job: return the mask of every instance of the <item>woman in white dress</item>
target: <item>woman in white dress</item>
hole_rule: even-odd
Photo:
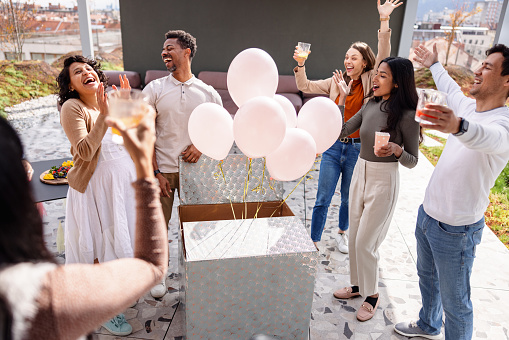
[[[71,144],[74,166],[68,173],[69,188],[67,198],[65,234],[66,263],[100,263],[120,258],[133,257],[135,226],[135,211],[134,192],[131,184],[136,178],[134,163],[124,147],[113,142],[111,129],[104,123],[108,112],[105,89],[107,78],[100,69],[99,63],[94,60],[78,55],[69,57],[64,62],[64,66],[57,79],[59,90],[59,102],[62,106],[61,111],[61,124]],[[105,328],[115,335],[126,335],[131,333],[131,327],[121,315],[104,324]],[[128,82],[124,81],[121,87],[128,88]]]

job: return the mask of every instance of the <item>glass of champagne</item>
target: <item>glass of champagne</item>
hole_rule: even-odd
[[[310,43],[298,42],[297,50],[298,52],[298,57],[302,58],[307,59],[308,56],[310,52],[310,48],[311,44]]]
[[[123,122],[123,123],[127,129],[137,127],[140,122],[148,110],[148,98],[141,90],[135,89],[119,89],[108,94],[109,116]],[[120,132],[116,129],[112,128],[113,137],[112,138],[115,143],[119,144],[123,144],[123,139],[120,135]]]
[[[424,114],[422,110],[423,110],[427,104],[447,105],[446,100],[447,94],[443,92],[431,89],[418,89],[418,101],[415,118],[416,122],[423,122],[427,124],[433,124],[426,119],[429,115]]]

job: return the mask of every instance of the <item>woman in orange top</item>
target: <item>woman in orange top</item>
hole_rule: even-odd
[[[333,146],[323,153],[321,163],[316,202],[313,211],[311,226],[311,237],[315,245],[320,241],[327,217],[328,208],[336,188],[340,174],[342,179],[340,192],[341,202],[339,214],[339,232],[336,238],[338,250],[343,253],[348,253],[348,240],[345,232],[348,228],[348,202],[350,181],[360,150],[360,139],[357,131],[346,138],[338,139]],[[382,6],[378,0],[377,6],[380,17],[380,29],[378,33],[378,52],[376,59],[370,47],[365,42],[356,42],[351,45],[345,56],[344,65],[346,70],[344,77],[347,84],[351,84],[350,93],[346,100],[344,115],[346,121],[353,116],[372,95],[371,91],[374,77],[380,61],[389,56],[391,47],[390,42],[391,31],[389,27],[389,16],[393,10],[403,4],[397,0],[387,0]],[[293,57],[298,62],[298,66],[294,70],[297,86],[302,92],[308,93],[329,95],[330,99],[338,103],[340,92],[339,87],[332,77],[323,80],[311,81],[307,79],[305,65],[306,58],[299,57],[296,50]]]

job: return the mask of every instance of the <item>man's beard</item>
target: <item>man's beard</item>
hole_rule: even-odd
[[[169,72],[173,72],[176,71],[177,67],[174,65],[167,69]]]

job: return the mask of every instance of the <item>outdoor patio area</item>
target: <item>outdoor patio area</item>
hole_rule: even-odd
[[[310,339],[407,339],[393,332],[393,325],[398,322],[417,318],[420,306],[420,296],[416,266],[416,243],[414,231],[418,208],[423,199],[426,186],[433,170],[431,163],[420,153],[418,165],[412,170],[400,166],[400,191],[396,211],[386,239],[380,248],[380,305],[373,319],[363,323],[356,320],[356,312],[364,300],[360,298],[345,301],[337,300],[332,295],[333,291],[349,284],[349,274],[348,255],[342,254],[337,250],[333,236],[337,231],[339,203],[339,187],[329,211],[329,217],[320,244],[320,259],[316,280],[310,327]],[[507,313],[509,298],[509,251],[498,239],[489,228],[485,228],[482,242],[478,249],[472,277],[472,299],[474,306],[474,339],[509,339],[509,325]],[[168,292],[162,299],[153,299],[148,292],[135,305],[124,312],[134,332],[126,338],[133,339],[180,339],[184,336],[182,312],[179,307],[178,274],[178,242],[177,238],[178,222],[178,211],[174,209],[169,231],[170,262],[167,281]],[[70,145],[60,125],[58,112],[54,104],[54,111],[40,118],[35,125],[20,132],[24,145],[26,158],[31,161],[38,161],[70,157]],[[318,181],[319,163],[315,163],[316,171],[311,171],[308,179],[299,185],[287,201],[294,214],[304,220],[309,230]],[[56,241],[58,226],[65,224],[65,199],[44,203],[47,214],[44,219],[45,235],[48,247],[62,263],[62,256],[58,255]],[[98,328],[93,339],[116,339],[120,338],[109,334],[104,328]],[[288,194],[297,185],[297,181],[285,183],[285,190]],[[34,174],[34,181],[38,180],[39,174]]]

